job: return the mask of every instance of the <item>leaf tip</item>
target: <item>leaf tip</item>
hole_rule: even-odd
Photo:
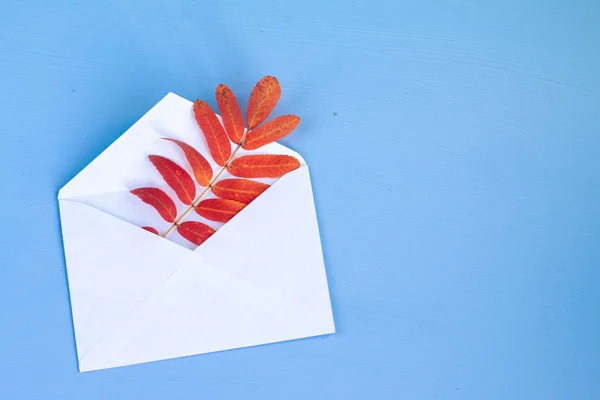
[[[168,222],[172,222],[176,219],[177,213],[177,209],[175,204],[171,198],[166,193],[160,189],[152,187],[141,187],[130,191],[130,193],[134,195],[145,203],[150,205],[156,209],[163,219]]]
[[[141,228],[147,231],[156,235],[158,235],[158,231],[154,228],[149,226],[144,226]]]
[[[218,85],[216,89],[216,93],[219,93],[224,94],[230,90],[228,86],[222,83]]]
[[[279,85],[279,82],[275,76],[270,75],[266,75],[260,80],[266,82],[271,82],[277,85]]]

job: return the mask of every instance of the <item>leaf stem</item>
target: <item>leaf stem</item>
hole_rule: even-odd
[[[169,228],[161,237],[166,238],[172,231],[190,212],[193,209],[197,206],[197,204],[202,198],[213,186],[226,169],[244,143],[246,135],[249,131],[248,129],[243,135],[239,143],[225,164],[217,174],[210,182],[208,186],[200,193],[188,208]]]

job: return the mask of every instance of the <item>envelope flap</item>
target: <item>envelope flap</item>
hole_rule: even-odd
[[[133,312],[109,333],[80,360],[80,371],[86,371],[191,355],[264,344],[323,334],[331,332],[328,325],[315,324],[287,309],[284,302],[276,296],[234,276],[218,268],[206,266],[184,266],[171,276],[161,288],[150,296]]]
[[[220,229],[196,250],[205,261],[226,270],[230,273],[278,295],[287,301],[289,307],[301,309],[312,318],[321,318],[333,327],[333,321],[319,234],[308,167],[304,166],[285,175],[260,196]]]
[[[114,142],[80,172],[59,191],[59,199],[75,199],[81,197],[88,197],[100,194],[124,191],[126,192],[130,190],[125,184],[127,174],[131,171],[136,171],[140,169],[140,157],[133,157],[133,152],[143,154],[147,153],[149,148],[161,137],[160,130],[162,124],[161,117],[183,112],[182,106],[189,102],[173,93],[169,93]]]
[[[85,204],[67,200],[59,201],[73,319],[78,355],[80,359],[140,304],[155,291],[159,289],[163,283],[183,265],[198,265],[203,263],[200,257],[186,249],[173,243]]]

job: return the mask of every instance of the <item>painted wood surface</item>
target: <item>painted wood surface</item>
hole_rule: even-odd
[[[75,1],[2,0],[0,8],[0,218],[5,229],[0,248],[0,398],[5,399],[475,399],[600,399],[599,247],[600,195],[600,5],[599,1],[333,0],[240,1],[138,0]],[[304,122],[284,143],[301,153],[310,164],[338,333],[332,336],[80,375],[77,371],[56,198],[57,190],[170,90],[188,98],[211,98],[216,84],[226,82],[245,104],[255,80],[272,73],[282,81],[284,95],[276,111],[298,113]]]

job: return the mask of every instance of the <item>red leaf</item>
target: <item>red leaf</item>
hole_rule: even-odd
[[[280,139],[292,132],[297,127],[300,122],[300,117],[293,115],[283,115],[271,120],[251,131],[247,135],[245,141],[242,147],[247,150],[253,150]]]
[[[235,96],[231,89],[224,84],[220,84],[216,90],[216,97],[218,108],[224,124],[227,133],[232,142],[239,144],[244,134],[244,121],[241,109]]]
[[[164,157],[156,155],[151,155],[148,157],[166,182],[175,192],[180,201],[187,205],[191,205],[195,198],[196,192],[195,184],[189,174],[181,167],[172,161]]]
[[[164,220],[173,224],[177,216],[177,209],[175,204],[171,198],[163,191],[157,188],[147,187],[131,190],[131,193],[137,196],[144,202],[154,207]]]
[[[194,104],[194,112],[195,118],[199,126],[203,133],[208,145],[211,154],[216,163],[221,166],[225,166],[231,154],[231,147],[229,139],[223,127],[211,107],[205,102],[201,100],[196,100]]]
[[[183,151],[189,164],[190,164],[197,182],[202,186],[209,186],[213,173],[211,166],[204,156],[191,146],[181,141],[164,137],[163,139],[176,143]]]
[[[154,228],[149,226],[145,226],[141,228],[147,231],[155,234],[158,235],[158,231]]]
[[[220,222],[227,222],[247,205],[237,201],[213,198],[201,201],[196,207],[195,209],[198,214],[203,217],[210,220]]]
[[[220,198],[228,200],[234,200],[248,205],[251,202],[268,188],[270,185],[245,179],[225,179],[218,182],[212,189],[213,193]]]
[[[292,156],[284,155],[247,155],[235,159],[227,168],[228,172],[235,176],[249,178],[277,178],[282,176],[287,173],[300,167],[300,162]]]
[[[188,221],[184,222],[177,226],[177,230],[182,237],[193,243],[197,245],[202,244],[206,240],[213,234],[215,233],[215,230],[209,226],[200,222],[194,221]]]
[[[253,129],[264,121],[273,110],[281,95],[281,88],[276,78],[271,76],[265,76],[258,82],[252,91],[249,100],[247,108],[246,117],[248,129]]]

